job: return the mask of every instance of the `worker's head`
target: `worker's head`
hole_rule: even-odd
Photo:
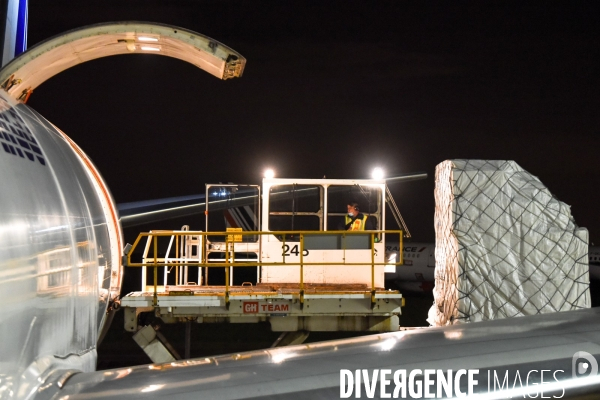
[[[359,206],[357,202],[349,202],[347,206],[348,214],[351,217],[358,215],[359,211]]]

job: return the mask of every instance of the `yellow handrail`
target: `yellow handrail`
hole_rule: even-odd
[[[180,266],[184,265],[198,267],[223,267],[227,266],[242,267],[271,266],[287,266],[300,265],[300,262],[267,262],[263,261],[251,262],[208,262],[206,259],[202,262],[192,262],[186,261],[184,264],[179,261],[171,262],[157,262],[157,267],[174,266]],[[149,236],[159,237],[170,236],[186,236],[190,235],[207,236],[227,236],[227,232],[175,231],[162,231],[158,232],[142,232],[139,235],[127,256],[127,267],[154,267],[154,261],[147,263],[135,263],[131,262],[131,257],[138,245],[141,238]],[[339,235],[340,233],[333,231],[328,232],[298,231],[249,231],[241,233],[243,235],[271,235],[294,234],[300,235],[311,234],[322,234]],[[305,262],[302,264],[306,266],[317,265],[367,265],[363,262],[355,263],[346,262],[345,259],[340,262]],[[390,234],[397,234],[403,231],[358,231],[356,232],[345,232],[344,235],[363,234],[370,234],[374,240],[374,235],[382,233]],[[393,263],[385,261],[383,262],[375,262],[374,265],[403,265],[403,256],[402,251],[399,251],[400,257],[400,261]],[[402,237],[400,237],[399,243],[400,249],[402,246]],[[246,244],[249,242],[240,242],[240,244]],[[287,255],[283,254],[284,261]],[[370,246],[373,253],[374,247]],[[282,243],[286,243],[283,238]],[[206,257],[206,251],[203,256]]]
[[[355,266],[364,266],[370,264],[363,262],[346,262],[345,252],[346,248],[346,242],[340,250],[344,250],[344,256],[341,261],[331,262],[304,262],[304,243],[305,235],[340,235],[344,238],[348,235],[370,235],[371,264],[371,305],[375,305],[375,266],[388,265],[403,265],[403,253],[402,249],[403,237],[403,232],[399,230],[379,231],[252,231],[236,232],[236,235],[247,236],[257,235],[255,236],[273,235],[281,237],[283,248],[286,244],[286,235],[299,235],[299,261],[286,261],[286,251],[282,255],[283,262],[265,262],[261,260],[254,262],[235,262],[235,246],[231,232],[174,231],[159,231],[143,232],[139,234],[127,256],[127,267],[154,267],[154,307],[158,305],[157,291],[158,281],[157,267],[179,267],[184,266],[212,268],[216,267],[225,268],[225,294],[227,308],[229,304],[229,267],[292,266],[298,265],[300,269],[300,300],[302,308],[304,301],[304,266],[323,266],[332,265]],[[158,255],[158,237],[176,237],[176,247],[178,252],[179,236],[200,236],[203,249],[201,262],[180,261],[176,253],[177,262],[160,262]],[[375,238],[383,234],[399,234],[399,260],[393,263],[386,260],[382,262],[375,262]],[[208,236],[225,236],[225,262],[208,262],[207,254]],[[146,262],[138,263],[132,263],[131,258],[143,237],[151,237],[154,246],[153,253],[154,257]],[[250,242],[237,242],[241,244],[247,244]]]

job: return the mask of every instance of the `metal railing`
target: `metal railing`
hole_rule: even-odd
[[[403,234],[402,230],[380,231],[258,231],[224,232],[180,231],[160,231],[140,232],[126,257],[126,267],[150,267],[154,269],[154,306],[158,306],[158,267],[166,267],[225,268],[225,299],[227,308],[229,308],[230,280],[229,275],[231,267],[299,266],[299,291],[301,308],[304,303],[304,266],[362,266],[371,265],[371,304],[374,305],[376,289],[375,284],[375,266],[403,265],[403,254],[402,250]],[[281,243],[283,249],[286,245],[286,236],[291,235],[297,236],[298,240],[287,239],[287,243],[298,243],[298,260],[290,260],[291,255],[287,255],[285,250],[282,254],[282,261],[268,262],[263,261],[259,254],[256,262],[242,261],[235,261],[236,245],[247,247],[250,243],[239,240],[241,236],[258,236],[259,243],[264,236],[275,236]],[[326,262],[304,262],[304,250],[315,250],[305,248],[305,236],[340,236],[342,244],[341,248],[332,250],[342,250],[340,261]],[[159,238],[170,237],[169,250],[174,238],[176,242],[175,249],[179,248],[180,238],[184,239],[189,236],[196,236],[200,238],[200,246],[201,252],[198,256],[198,261],[192,261],[187,257],[167,257],[158,257],[159,248],[158,243]],[[346,236],[369,235],[370,241],[369,248],[364,250],[370,250],[371,258],[370,262],[346,262],[346,250],[358,250],[354,248],[346,248]],[[386,234],[397,234],[399,238],[399,258],[395,263],[388,260],[381,262],[375,262],[376,252],[375,244],[380,242],[380,238],[384,239]],[[144,237],[148,238],[145,248],[144,257],[146,261],[140,263],[132,262],[131,257]],[[225,243],[224,255],[225,259],[221,262],[209,258],[208,254],[214,251],[209,246]],[[215,237],[223,236],[224,241],[210,241],[208,236]],[[147,257],[151,246],[153,251],[153,256]],[[165,271],[165,287],[167,286]]]

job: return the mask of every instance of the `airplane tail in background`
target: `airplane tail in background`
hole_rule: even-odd
[[[227,228],[241,228],[245,231],[249,231],[256,230],[257,224],[256,215],[254,211],[250,206],[244,206],[240,207],[231,208],[223,210],[225,222]]]
[[[2,67],[27,49],[27,33],[28,7],[27,0],[0,0],[0,10],[2,14],[0,17],[0,35],[2,47]]]

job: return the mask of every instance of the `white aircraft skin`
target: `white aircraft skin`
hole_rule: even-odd
[[[111,196],[93,166],[78,147],[52,125],[24,104],[16,104],[11,98],[0,92],[0,192],[0,301],[4,308],[0,316],[0,396],[4,398],[26,398],[36,391],[37,381],[53,370],[61,369],[94,370],[96,361],[96,344],[105,320],[108,303],[119,295],[121,278],[120,264],[121,234]]]
[[[526,376],[529,370],[562,370],[557,387],[544,394],[572,394],[567,385],[576,385],[579,394],[597,393],[600,383],[597,376],[580,380],[572,380],[576,354],[589,353],[591,357],[600,357],[600,309],[593,309],[360,337],[350,339],[237,354],[95,372],[97,341],[105,324],[107,307],[120,291],[122,235],[111,196],[94,166],[74,142],[27,105],[15,101],[13,94],[0,91],[0,297],[0,399],[96,399],[168,397],[174,399],[328,399],[340,397],[340,369],[396,370],[435,369],[480,369],[479,379],[483,382],[486,368]],[[374,398],[386,397],[380,391],[376,390]]]
[[[579,380],[573,380],[573,371],[580,361],[573,357],[585,352],[597,360],[600,355],[600,308],[481,322],[436,328],[428,328],[286,347],[213,357],[180,361],[158,365],[148,365],[73,375],[55,397],[63,400],[124,398],[215,399],[340,399],[340,370],[368,370],[369,376],[373,376],[374,371],[389,370],[391,383],[381,392],[381,385],[368,397],[363,384],[361,397],[355,393],[349,398],[392,398],[395,385],[392,376],[396,371],[404,370],[408,376],[411,371],[431,369],[444,371],[478,370],[476,377],[478,384],[474,389],[487,399],[522,398],[528,389],[532,398],[569,398],[596,393],[600,390],[600,374]],[[514,390],[510,393],[493,386],[495,376],[501,383],[507,373],[509,384],[503,388]],[[539,384],[541,380],[552,385],[541,391]],[[422,398],[407,392],[405,398]],[[464,380],[461,384],[461,392],[467,393]]]

